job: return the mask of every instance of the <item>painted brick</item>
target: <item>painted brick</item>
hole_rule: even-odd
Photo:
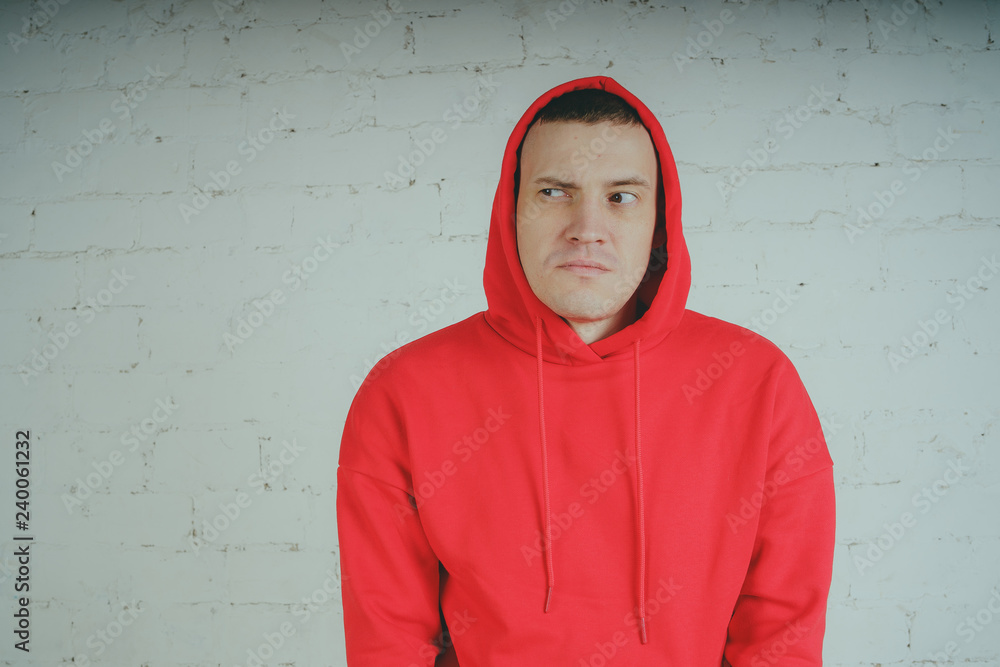
[[[454,62],[456,58],[465,62],[489,64],[494,67],[501,65],[515,65],[521,63],[524,57],[521,36],[521,24],[504,14],[499,5],[474,5],[462,9],[449,16],[420,18],[413,21],[414,45],[414,64],[418,67],[432,67]],[[483,32],[482,26],[488,24],[491,28]]]
[[[283,622],[295,631],[264,664],[344,665],[336,524],[336,447],[357,382],[376,360],[410,339],[468,317],[486,306],[481,282],[490,207],[509,130],[538,94],[569,79],[606,73],[634,92],[659,116],[678,161],[694,275],[689,308],[753,328],[779,346],[794,363],[826,425],[838,493],[838,536],[826,642],[827,665],[921,664],[954,639],[961,650],[946,664],[993,665],[1000,659],[996,620],[967,643],[959,624],[983,608],[997,579],[1000,539],[992,513],[1000,459],[995,420],[1000,344],[994,281],[969,282],[997,248],[998,54],[988,40],[999,15],[992,3],[724,2],[476,2],[343,0],[147,2],[140,7],[69,0],[13,50],[8,39],[42,3],[17,0],[0,6],[4,59],[0,74],[0,395],[16,427],[31,427],[36,446],[33,517],[37,515],[33,664],[247,664]],[[864,573],[857,560],[956,456],[973,468]],[[146,610],[100,657],[86,641],[135,598]],[[70,513],[64,502],[117,449],[125,460]],[[250,161],[240,144],[272,123],[277,108],[294,116]],[[211,540],[203,524],[243,492],[252,502]],[[180,407],[130,449],[128,437],[169,396]],[[430,320],[425,314],[448,280],[464,285],[461,296]],[[226,342],[277,290],[283,298],[235,344]],[[814,86],[831,94],[795,126]],[[83,141],[104,119],[115,129],[90,148]],[[71,321],[81,329],[62,349],[53,342]],[[117,294],[109,291],[114,270],[135,277]],[[913,354],[893,365],[904,341],[923,338]],[[887,206],[878,201],[897,179],[904,187]],[[303,449],[289,464],[280,455],[291,440]],[[85,323],[89,298],[110,300]],[[58,176],[52,163],[74,161],[73,150],[87,154]],[[480,76],[499,85],[477,99]],[[769,135],[779,146],[754,162]],[[745,183],[720,188],[743,167]],[[164,72],[146,90],[147,67]],[[858,209],[876,211],[861,230]],[[254,475],[270,477],[259,496]],[[241,173],[221,175],[233,159]],[[465,117],[444,116],[465,103]],[[930,325],[939,308],[948,321]]]

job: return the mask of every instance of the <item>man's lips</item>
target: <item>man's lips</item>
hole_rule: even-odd
[[[600,275],[610,270],[602,263],[592,260],[580,260],[573,260],[559,265],[558,268],[565,269],[571,272],[581,275]]]

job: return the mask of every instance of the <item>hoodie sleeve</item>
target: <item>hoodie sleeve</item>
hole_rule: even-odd
[[[816,412],[791,362],[786,361],[776,388],[767,468],[763,487],[765,500],[761,508],[749,567],[730,622],[723,664],[734,667],[762,667],[775,664],[800,667],[821,665],[827,601],[832,575],[832,565],[835,540],[835,505],[832,463]]]
[[[337,511],[347,662],[353,667],[396,665],[401,667],[433,665],[441,642],[442,629],[439,613],[439,562],[427,540],[409,491],[410,483],[402,421],[383,391],[362,387],[349,410],[342,439],[337,480]]]

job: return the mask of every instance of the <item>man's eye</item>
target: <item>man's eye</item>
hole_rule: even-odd
[[[560,196],[565,194],[564,190],[552,188],[541,189],[542,194],[547,197]]]
[[[612,201],[616,203],[631,203],[637,200],[637,198],[634,194],[628,193],[621,192],[615,193],[611,196]]]

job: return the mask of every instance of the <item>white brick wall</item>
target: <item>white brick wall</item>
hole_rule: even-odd
[[[975,284],[981,261],[1000,253],[1000,55],[996,49],[1000,4],[995,0],[659,2],[399,0],[398,5],[366,0],[43,1],[6,1],[0,8],[0,430],[3,440],[0,576],[3,593],[1,665],[247,665],[259,654],[269,665],[344,665],[334,504],[337,443],[356,379],[393,346],[483,309],[481,275],[489,211],[504,142],[526,105],[554,84],[584,75],[611,74],[659,114],[679,162],[694,269],[691,308],[757,328],[789,352],[825,419],[838,479],[839,533],[826,648],[829,665],[1000,664],[1000,621],[985,607],[1000,580],[998,275]],[[32,653],[12,649],[13,439],[16,429],[32,429]],[[409,317],[438,295],[448,279],[468,287],[437,321],[415,328]],[[911,360],[893,365],[888,358],[942,310],[947,317]],[[397,186],[386,181],[435,130],[446,138]],[[444,117],[449,108],[477,94],[481,74],[498,84],[461,123]],[[913,503],[957,462],[968,469],[932,503]],[[213,177],[219,184],[186,223],[181,211]],[[66,157],[87,133],[98,144],[76,163]],[[137,615],[109,644],[98,633],[114,631],[124,608]],[[768,312],[779,294],[795,295],[786,314]],[[358,35],[380,10],[384,26],[365,40]],[[885,532],[909,512],[912,517],[899,540]],[[61,349],[45,346],[69,327],[77,332]],[[158,399],[179,406],[162,420],[154,419]],[[285,442],[297,444],[291,462],[280,459]],[[135,277],[111,290],[115,270]]]

